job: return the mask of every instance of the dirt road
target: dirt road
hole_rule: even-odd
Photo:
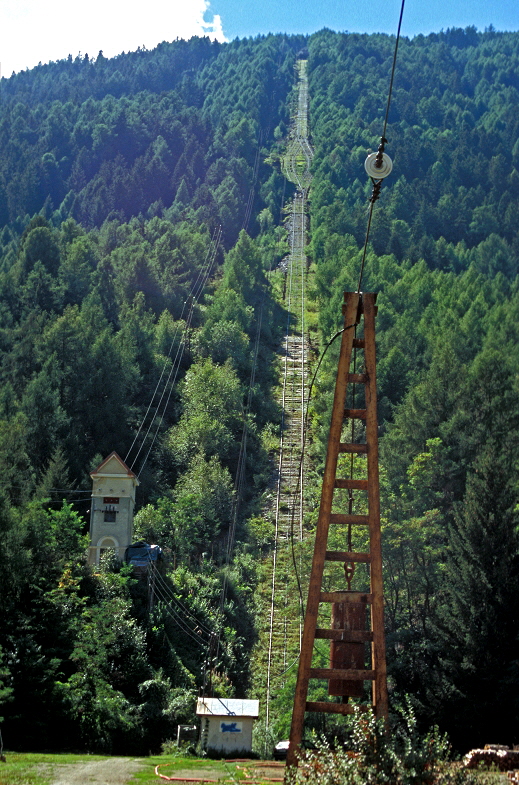
[[[142,764],[134,758],[113,757],[107,760],[69,764],[60,764],[53,767],[51,785],[126,785],[134,773],[142,768]]]

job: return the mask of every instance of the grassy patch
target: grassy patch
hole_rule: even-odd
[[[170,777],[181,777],[217,780],[224,782],[237,782],[247,779],[244,769],[256,765],[256,760],[246,764],[227,763],[223,760],[213,760],[206,758],[180,758],[175,756],[161,755],[138,760],[145,768],[134,774],[130,785],[147,785],[156,784],[160,781],[155,774],[155,766],[160,765],[159,771],[163,774]]]
[[[165,780],[160,780],[155,773],[155,766],[160,765],[160,772],[169,777],[185,777],[236,783],[247,778],[244,770],[246,765],[227,763],[223,760],[211,760],[207,758],[182,758],[175,755],[153,755],[148,758],[136,758],[142,769],[128,776],[127,785],[156,785]],[[108,755],[79,755],[6,752],[7,763],[0,763],[0,785],[49,785],[58,775],[57,766],[61,767],[68,764],[89,763],[100,760],[110,760]],[[251,761],[249,765],[256,765],[256,761]],[[63,778],[63,769],[59,773]]]
[[[106,756],[67,754],[16,753],[10,752],[5,752],[7,763],[0,763],[0,785],[49,785],[53,778],[52,774],[54,765],[101,760]]]
[[[196,778],[220,781],[224,783],[237,783],[251,778],[251,766],[262,780],[264,775],[266,784],[269,779],[269,771],[261,771],[261,766],[256,760],[245,763],[228,763],[223,760],[213,760],[206,758],[179,757],[174,755],[161,755],[136,759],[143,769],[128,776],[127,785],[150,785],[162,782],[155,774],[155,767],[160,764],[160,772],[166,776],[175,777],[184,776],[188,778]],[[88,763],[101,760],[110,760],[110,756],[66,754],[12,753],[6,752],[7,764],[0,763],[0,785],[49,785],[59,775],[55,767],[69,764]],[[63,778],[63,769],[59,773]]]

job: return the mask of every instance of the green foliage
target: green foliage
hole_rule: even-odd
[[[438,611],[438,630],[443,644],[442,659],[453,698],[451,702],[451,715],[443,720],[446,727],[455,726],[460,708],[463,713],[463,731],[457,731],[465,744],[480,747],[484,745],[489,722],[499,737],[508,736],[511,719],[517,715],[517,703],[514,697],[516,670],[515,650],[519,629],[515,615],[511,611],[519,586],[519,547],[517,527],[517,500],[514,474],[505,442],[498,451],[494,444],[481,451],[469,472],[463,501],[455,506],[454,519],[449,530],[449,548],[446,561],[443,600]],[[486,719],[481,719],[481,709]]]
[[[0,705],[12,700],[12,688],[8,686],[9,672],[8,668],[3,663],[4,657],[2,649],[0,647]],[[3,718],[0,716],[0,722],[3,722]]]
[[[221,466],[214,455],[208,462],[201,454],[193,458],[186,473],[179,480],[175,488],[175,509],[172,518],[173,529],[177,531],[181,537],[179,551],[181,556],[201,557],[204,552],[211,550],[211,558],[217,559],[218,545],[221,536],[230,526],[233,508],[233,495],[232,481],[228,471]]]
[[[318,752],[302,754],[298,768],[290,770],[288,782],[326,785],[363,785],[369,784],[428,785],[435,782],[444,785],[470,785],[492,781],[492,776],[482,777],[477,773],[460,769],[459,765],[449,763],[449,743],[435,726],[423,735],[418,731],[416,718],[410,704],[389,730],[382,720],[376,721],[372,714],[356,713],[349,724],[350,737],[345,748],[331,749],[326,740],[317,743]]]
[[[100,752],[112,752],[113,748],[117,748],[117,742],[137,729],[136,711],[121,692],[116,690],[103,679],[84,674],[75,674],[63,688],[63,698],[72,719],[77,720],[79,727],[79,741],[89,750]]]
[[[238,378],[230,365],[218,366],[209,359],[198,363],[194,363],[186,374],[181,393],[182,397],[183,411],[178,424],[171,430],[168,440],[170,449],[177,464],[186,468],[198,453],[207,459],[218,456],[229,466],[234,466],[237,458],[237,438],[241,428],[242,393]]]

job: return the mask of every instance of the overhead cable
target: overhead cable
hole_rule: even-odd
[[[368,218],[359,276],[357,290],[360,294],[362,281],[372,220],[374,203],[378,200],[383,180],[392,170],[392,162],[385,152],[385,145],[387,144],[386,133],[393,89],[397,58],[405,1],[402,0],[393,56],[392,66],[382,133],[377,153],[369,155],[364,166],[371,179],[373,186],[368,214]]]
[[[188,315],[176,353],[153,417],[143,438],[139,449],[130,466],[133,469],[143,448],[157,415],[174,370],[178,371],[180,360],[183,354],[186,332],[191,321],[193,310],[193,303],[197,302],[211,273],[222,234],[221,226],[214,230],[204,261],[193,284],[189,295],[183,304],[179,320],[183,318],[186,308],[188,308]],[[141,433],[159,389],[181,329],[179,324],[177,324],[163,365],[161,373],[151,397],[149,404],[125,458],[125,462],[128,462],[129,457]],[[149,450],[143,465],[143,467],[149,454]],[[175,376],[173,384],[177,381]],[[164,416],[165,410],[160,419]]]

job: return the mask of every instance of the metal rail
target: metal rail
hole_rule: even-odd
[[[281,389],[282,423],[276,486],[274,539],[270,585],[265,723],[269,727],[271,691],[273,685],[279,687],[290,661],[294,661],[300,652],[302,635],[302,621],[294,598],[298,593],[292,562],[292,548],[295,541],[303,539],[303,475],[304,465],[301,459],[304,441],[304,417],[306,398],[306,358],[308,346],[305,336],[305,300],[307,209],[308,188],[311,180],[310,167],[313,151],[306,136],[308,125],[308,86],[306,74],[306,61],[298,61],[299,76],[297,109],[290,134],[283,166],[286,178],[299,187],[293,200],[287,224],[290,252],[287,262],[285,303],[287,311],[287,321],[284,341]]]

